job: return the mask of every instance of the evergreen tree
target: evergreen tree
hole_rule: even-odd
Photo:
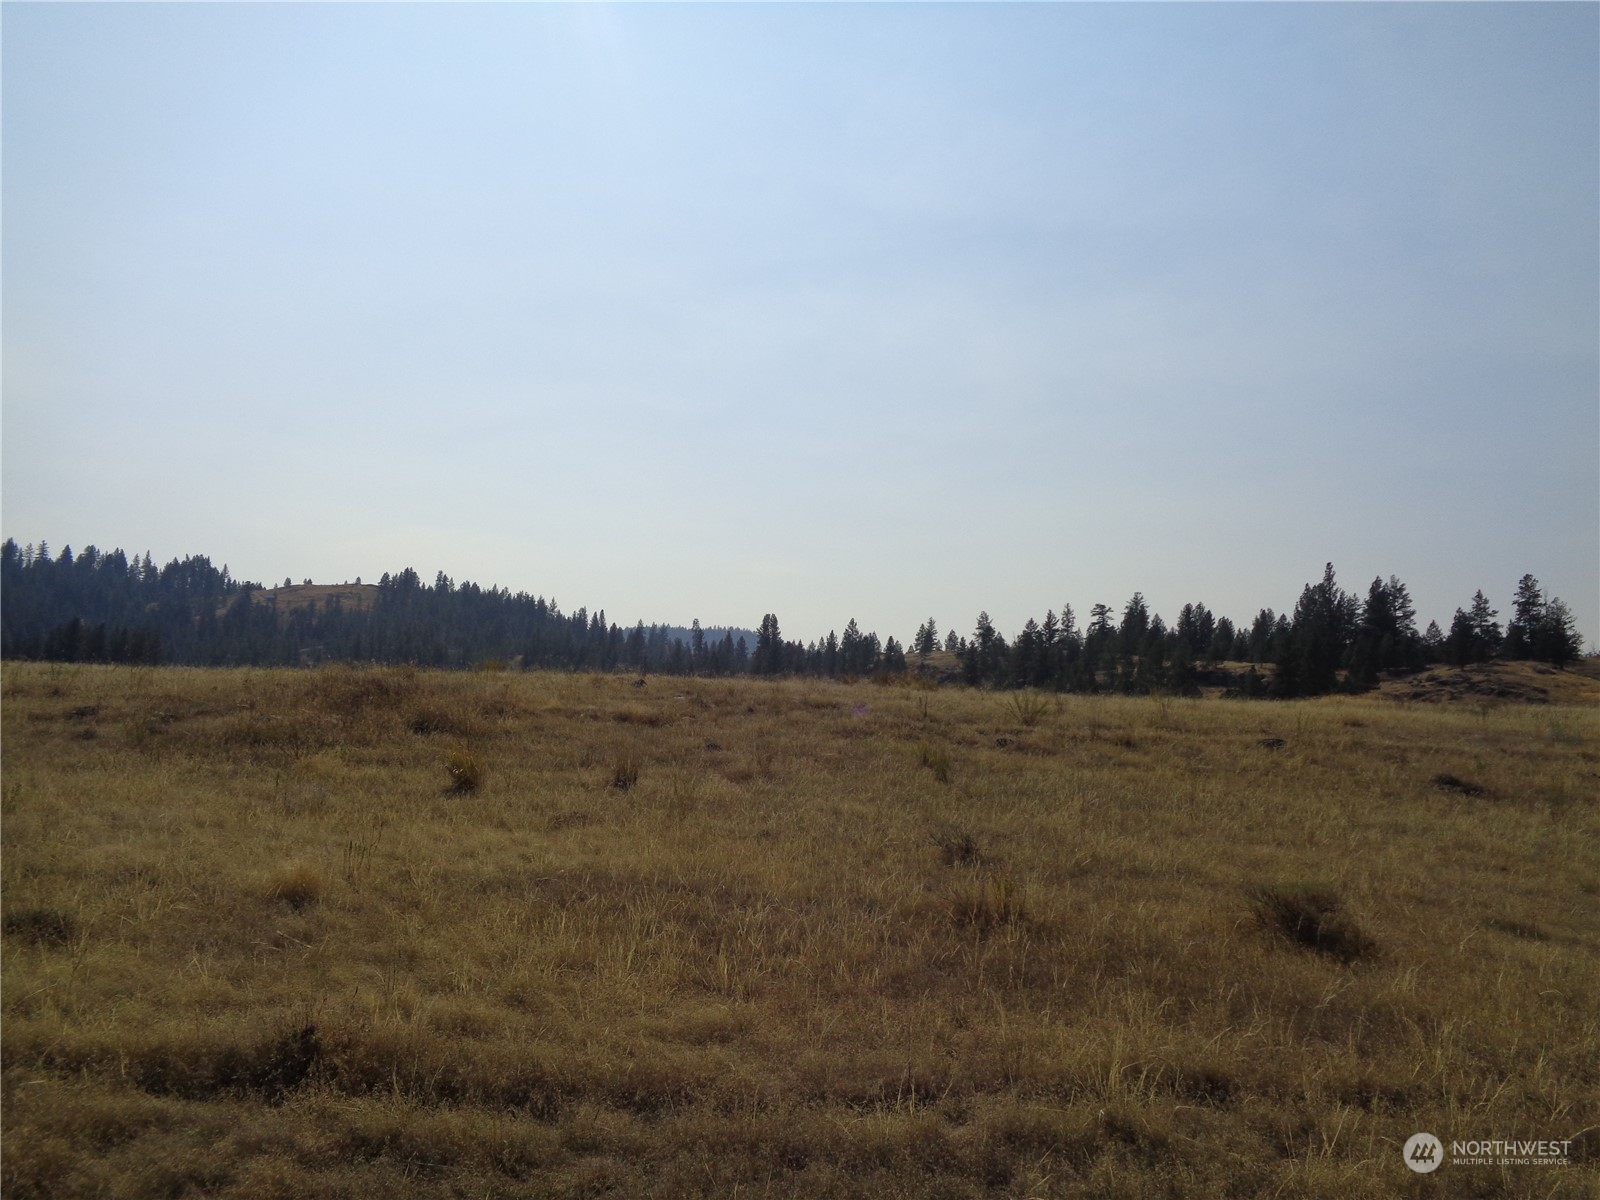
[[[906,671],[906,659],[903,649],[892,635],[886,641],[883,648],[881,668],[884,673],[893,674],[900,674]]]
[[[1084,644],[1084,670],[1092,686],[1098,672],[1114,665],[1116,649],[1117,630],[1109,607],[1101,602],[1092,606]]]
[[[869,675],[876,673],[880,665],[882,646],[875,632],[869,632],[863,636],[859,650],[860,674]]]
[[[1236,630],[1230,618],[1223,617],[1217,619],[1212,641],[1207,651],[1207,661],[1214,663],[1224,661],[1234,657]]]
[[[774,614],[769,613],[763,617],[758,630],[757,644],[752,659],[752,672],[759,675],[777,675],[783,670],[783,647],[778,620]]]
[[[1186,604],[1181,611],[1174,631],[1177,644],[1175,648],[1184,659],[1209,657],[1216,632],[1216,619],[1203,603]]]
[[[1539,582],[1530,574],[1525,574],[1518,583],[1513,603],[1513,617],[1507,626],[1501,652],[1507,659],[1523,659],[1532,657],[1533,634],[1544,618],[1546,604]]]
[[[1582,650],[1582,638],[1576,631],[1575,622],[1567,605],[1559,598],[1553,598],[1548,601],[1530,638],[1532,654],[1535,659],[1562,667],[1577,659]]]
[[[1020,686],[1026,686],[1035,683],[1041,674],[1044,666],[1042,636],[1039,624],[1030,616],[1012,647],[1010,678]]]
[[[1046,617],[1039,627],[1039,647],[1038,664],[1032,680],[1036,686],[1059,686],[1062,673],[1064,656],[1064,644],[1058,619],[1053,610],[1047,610]]]
[[[865,639],[856,621],[852,616],[848,622],[839,643],[839,660],[841,673],[847,676],[853,676],[865,674],[868,666],[864,649]]]
[[[1355,626],[1359,603],[1337,586],[1332,563],[1327,563],[1321,583],[1305,586],[1291,622],[1289,638],[1278,656],[1274,691],[1279,696],[1319,695],[1333,690],[1338,682],[1337,673]]]
[[[1272,641],[1278,617],[1271,608],[1261,608],[1251,625],[1248,637],[1248,658],[1254,664],[1259,665],[1264,662],[1273,660],[1276,656],[1273,652]]]
[[[1546,599],[1538,582],[1531,574],[1525,574],[1519,582],[1514,600],[1513,619],[1508,623],[1500,654],[1508,659],[1530,659],[1564,665],[1576,658],[1581,648],[1581,639],[1576,633],[1570,611],[1558,598]]]
[[[1415,626],[1415,611],[1405,585],[1391,574],[1387,582],[1376,577],[1370,586],[1349,653],[1350,681],[1352,686],[1365,689],[1377,686],[1379,670],[1420,667],[1422,659],[1421,641]]]
[[[1131,659],[1143,651],[1150,624],[1150,613],[1142,593],[1136,592],[1124,608],[1119,629],[1121,654],[1124,660]]]
[[[988,614],[985,610],[978,615],[973,639],[968,643],[964,664],[964,674],[968,683],[978,684],[992,680],[998,672],[997,634]]]
[[[1421,647],[1423,662],[1429,664],[1443,661],[1445,653],[1445,638],[1437,622],[1431,620],[1421,638]]]
[[[1494,618],[1498,615],[1480,589],[1475,593],[1470,610],[1464,611],[1458,608],[1455,612],[1450,632],[1445,641],[1445,657],[1450,664],[1458,666],[1484,662],[1495,656],[1503,640],[1500,627]]]

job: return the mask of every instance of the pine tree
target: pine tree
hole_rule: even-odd
[[[1349,653],[1350,679],[1352,686],[1368,689],[1377,685],[1379,671],[1420,666],[1422,659],[1421,642],[1415,627],[1415,610],[1405,586],[1392,574],[1387,581],[1375,577],[1369,589]]]
[[[978,615],[973,639],[968,643],[964,664],[964,674],[968,683],[978,684],[992,678],[995,658],[995,646],[997,635],[988,614],[985,610]]]
[[[1216,620],[1215,630],[1207,654],[1208,662],[1215,663],[1232,658],[1236,639],[1236,630],[1230,618],[1223,617]]]
[[[1456,609],[1450,631],[1445,641],[1445,657],[1450,664],[1459,666],[1488,661],[1498,651],[1503,639],[1499,624],[1493,619],[1498,615],[1480,589],[1475,593],[1470,610]]]
[[[1531,637],[1532,652],[1535,659],[1563,667],[1577,659],[1582,650],[1582,637],[1576,632],[1575,621],[1567,605],[1559,598],[1553,598],[1546,604],[1540,620]]]
[[[1503,641],[1500,625],[1493,619],[1498,615],[1480,589],[1475,593],[1469,614],[1475,639],[1479,650],[1479,657],[1474,661],[1486,661],[1497,653]]]
[[[1445,652],[1445,638],[1437,622],[1430,621],[1421,638],[1421,646],[1423,663],[1434,663],[1442,660]]]
[[[1034,683],[1042,669],[1042,646],[1040,625],[1030,616],[1012,647],[1011,679],[1024,686]]]
[[[895,638],[891,635],[884,644],[881,667],[883,672],[889,674],[901,674],[905,672],[907,666],[904,651]]]
[[[1259,665],[1276,657],[1270,648],[1277,620],[1277,616],[1271,608],[1261,608],[1253,621],[1248,635],[1249,655],[1250,662]]]
[[[1123,610],[1122,618],[1119,628],[1121,656],[1128,661],[1143,651],[1150,626],[1150,612],[1142,593],[1136,591]]]
[[[1059,622],[1053,610],[1047,610],[1046,616],[1039,628],[1039,662],[1034,678],[1035,684],[1039,686],[1059,686],[1064,656],[1064,646]]]
[[[752,671],[759,675],[775,675],[781,672],[783,664],[782,659],[783,648],[778,620],[774,614],[769,613],[764,615],[758,629],[757,645],[752,658]]]
[[[839,643],[839,657],[841,674],[853,676],[865,673],[865,666],[863,650],[864,637],[859,628],[853,616],[848,622]]]
[[[1274,691],[1281,696],[1318,695],[1333,691],[1338,681],[1337,673],[1354,630],[1359,606],[1357,601],[1337,586],[1333,565],[1327,563],[1321,583],[1306,585],[1296,608],[1287,641],[1278,655]]]
[[[1091,608],[1089,625],[1086,632],[1084,647],[1084,667],[1092,681],[1097,671],[1114,665],[1117,629],[1108,605],[1097,603]]]

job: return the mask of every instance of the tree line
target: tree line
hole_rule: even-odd
[[[804,675],[835,678],[893,677],[934,667],[971,685],[1084,692],[1196,694],[1203,683],[1221,684],[1241,696],[1293,697],[1372,688],[1382,672],[1508,658],[1568,664],[1583,648],[1569,608],[1526,574],[1517,585],[1510,619],[1503,629],[1482,590],[1454,614],[1448,634],[1432,622],[1420,633],[1407,587],[1395,577],[1373,579],[1364,597],[1342,589],[1330,563],[1319,582],[1306,584],[1291,614],[1261,608],[1247,626],[1213,614],[1204,603],[1186,603],[1171,626],[1136,592],[1119,611],[1098,602],[1082,628],[1070,603],[1030,620],[1008,641],[981,612],[969,637],[924,621],[907,644],[861,630],[853,618],[838,632],[808,643],[785,639],[775,613],[763,616],[752,647],[732,630],[707,632],[696,619],[685,638],[668,625],[608,623],[604,610],[564,613],[554,599],[453,580],[440,571],[430,586],[411,568],[381,577],[369,605],[347,604],[335,595],[320,603],[286,605],[259,584],[237,580],[203,556],[175,559],[158,568],[149,555],[66,549],[54,556],[46,543],[19,547],[13,538],[0,547],[0,654],[9,659],[208,665],[305,665],[332,661],[379,662],[455,668],[497,663],[514,667],[714,675]]]
[[[1372,689],[1384,671],[1413,670],[1436,664],[1465,665],[1501,658],[1537,660],[1564,666],[1577,658],[1583,646],[1569,608],[1557,597],[1546,598],[1536,578],[1526,574],[1518,584],[1513,617],[1502,633],[1496,613],[1480,589],[1467,609],[1457,609],[1448,636],[1433,621],[1420,633],[1407,587],[1396,577],[1374,579],[1364,598],[1340,588],[1331,563],[1319,582],[1305,586],[1292,614],[1261,608],[1247,627],[1212,613],[1204,603],[1186,603],[1170,627],[1137,591],[1118,613],[1105,603],[1094,604],[1082,629],[1070,603],[1028,621],[1009,643],[982,611],[970,637],[947,631],[942,640],[933,617],[920,625],[909,647],[911,666],[926,665],[938,649],[954,654],[961,679],[969,685],[1088,692],[1199,694],[1201,683],[1221,683],[1237,695],[1287,698]],[[842,639],[834,635],[810,644],[783,641],[776,615],[767,613],[761,624],[751,669],[757,673],[863,676],[907,671],[907,653],[892,637],[880,647],[876,634],[861,634],[852,619]]]
[[[429,667],[460,668],[494,663],[534,668],[729,674],[748,668],[748,646],[729,631],[709,637],[696,620],[686,639],[665,624],[622,628],[584,607],[565,614],[556,600],[453,580],[440,571],[430,586],[411,568],[381,577],[369,606],[347,604],[336,595],[321,603],[286,604],[260,584],[236,580],[204,556],[176,559],[158,568],[149,554],[129,556],[120,549],[104,553],[91,546],[75,555],[69,546],[53,557],[47,544],[19,547],[12,538],[0,550],[0,654],[9,659],[195,665],[309,665],[333,661],[408,663]]]

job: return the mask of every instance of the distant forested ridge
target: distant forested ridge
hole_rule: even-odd
[[[441,571],[430,587],[409,567],[362,590],[361,603],[350,603],[351,588],[338,588],[320,602],[237,579],[203,555],[156,566],[151,557],[87,548],[75,556],[69,547],[53,558],[46,544],[21,548],[11,539],[0,548],[0,649],[5,658],[199,665],[307,665],[332,661],[400,663],[457,668],[493,663],[542,668],[724,674],[745,670],[749,646],[730,629],[710,637],[695,625],[682,637],[671,626],[638,624],[628,630],[607,622],[604,611],[563,613],[555,599],[453,581]]]
[[[1223,685],[1239,696],[1296,697],[1373,688],[1382,672],[1513,657],[1566,665],[1583,648],[1568,607],[1526,574],[1517,585],[1512,614],[1503,630],[1482,590],[1454,616],[1447,634],[1435,622],[1419,633],[1407,587],[1395,577],[1374,579],[1364,596],[1343,590],[1330,563],[1320,581],[1306,584],[1291,614],[1262,607],[1247,625],[1214,615],[1203,603],[1186,604],[1170,626],[1137,593],[1119,609],[1095,603],[1081,628],[1071,604],[1047,612],[1007,640],[981,612],[970,636],[940,630],[930,617],[906,644],[847,625],[810,644],[784,639],[775,613],[764,616],[751,644],[742,630],[608,623],[603,610],[563,613],[555,600],[436,576],[430,587],[410,568],[363,587],[272,589],[236,579],[202,555],[155,565],[150,557],[88,548],[77,554],[7,540],[0,551],[0,652],[6,659],[222,666],[373,662],[454,668],[486,666],[717,675],[744,673],[857,678],[929,673],[979,686],[1095,692],[1196,694],[1202,684]]]

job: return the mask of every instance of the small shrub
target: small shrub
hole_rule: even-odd
[[[958,830],[935,835],[934,842],[940,853],[942,862],[947,866],[960,865],[971,865],[981,862],[983,858],[976,836],[970,832]]]
[[[652,710],[639,705],[628,705],[613,711],[612,720],[618,723],[643,725],[654,727],[663,724],[663,714],[658,711]]]
[[[1433,776],[1431,781],[1434,785],[1442,789],[1460,795],[1471,797],[1483,796],[1487,790],[1479,785],[1460,778],[1450,773],[1440,773]]]
[[[78,935],[78,924],[73,914],[45,908],[28,908],[6,914],[3,923],[4,934],[31,945],[50,947],[61,947],[70,944]]]
[[[302,862],[283,867],[267,880],[266,893],[269,899],[283,903],[298,912],[319,902],[325,889],[324,876],[315,868]]]
[[[466,751],[458,748],[450,751],[447,757],[446,766],[450,781],[449,792],[460,794],[468,794],[476,791],[481,787],[484,777],[484,770],[478,759]]]
[[[1035,692],[1019,691],[1011,694],[1007,699],[1006,706],[1011,715],[1022,725],[1031,728],[1050,711],[1050,702],[1043,696]]]
[[[469,738],[481,732],[481,722],[461,710],[459,706],[446,706],[434,704],[418,707],[412,711],[408,724],[409,731],[422,737],[443,733],[458,738]]]
[[[611,780],[611,787],[624,791],[629,790],[637,784],[640,771],[640,765],[637,759],[630,754],[620,759],[614,764]]]
[[[381,668],[372,669],[343,666],[326,666],[312,673],[304,682],[302,696],[320,709],[348,716],[366,710],[390,710],[405,700],[415,688],[415,674]]]
[[[280,1032],[253,1044],[224,1043],[210,1046],[178,1045],[158,1042],[130,1055],[126,1074],[146,1092],[204,1101],[224,1096],[254,1097],[272,1105],[282,1102],[289,1092],[306,1081],[321,1056],[322,1046],[315,1024]]]
[[[1348,964],[1376,953],[1376,944],[1345,910],[1333,885],[1321,883],[1265,885],[1250,889],[1249,897],[1258,919],[1264,927],[1275,930],[1297,945],[1326,954]]]
[[[919,743],[919,757],[920,765],[931,770],[936,780],[941,783],[950,783],[950,759],[948,750],[943,747],[936,747],[925,740]]]
[[[308,1024],[296,1030],[289,1030],[256,1048],[239,1083],[249,1090],[261,1094],[270,1102],[281,1100],[285,1093],[304,1082],[316,1064],[322,1049],[315,1024]]]

